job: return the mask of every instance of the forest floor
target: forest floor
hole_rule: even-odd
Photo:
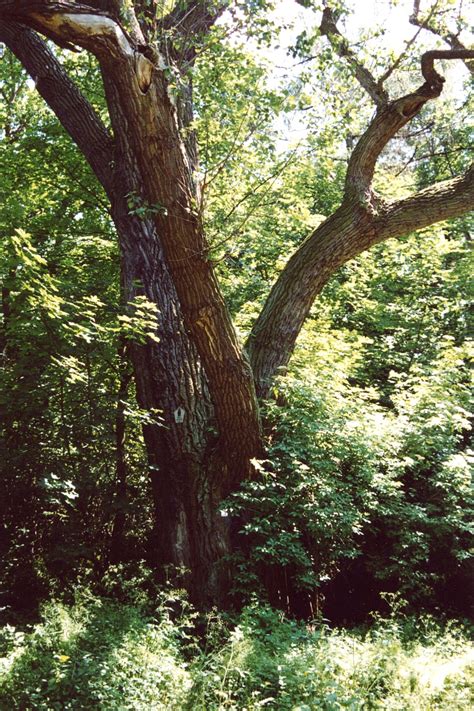
[[[233,619],[215,611],[203,620],[179,597],[163,599],[157,609],[95,596],[82,591],[74,604],[49,603],[43,607],[41,621],[25,629],[8,625],[0,629],[0,710],[5,711],[96,709],[103,711],[134,710],[199,711],[272,709],[293,711],[382,709],[393,711],[469,710],[474,708],[474,644],[467,624],[437,621],[432,617],[411,618],[400,615],[375,619],[371,626],[357,629],[332,629],[322,621],[309,625],[289,620],[266,606],[255,604]]]

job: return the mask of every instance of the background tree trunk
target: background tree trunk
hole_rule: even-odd
[[[109,562],[115,564],[125,559],[125,552],[126,510],[128,499],[128,474],[126,444],[126,411],[129,386],[132,376],[127,350],[127,344],[125,338],[120,338],[118,350],[119,388],[118,387],[115,417],[115,454],[116,488],[114,500],[114,506],[115,510],[109,548]]]

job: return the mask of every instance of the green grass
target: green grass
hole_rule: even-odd
[[[280,614],[262,605],[246,609],[235,624],[226,623],[218,613],[208,616],[205,636],[199,639],[193,633],[194,614],[175,615],[176,605],[163,605],[152,615],[135,606],[83,595],[73,607],[53,602],[44,608],[42,621],[26,633],[7,626],[0,633],[0,709],[7,711],[94,709],[106,711],[151,710],[247,710],[266,709],[298,711],[352,709],[378,709],[398,711],[469,710],[474,707],[474,649],[466,628],[452,624],[441,627],[432,618],[408,619],[401,616],[378,621],[367,631],[331,630],[323,625],[310,626],[283,619]]]

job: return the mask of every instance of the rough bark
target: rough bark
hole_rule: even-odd
[[[192,570],[190,585],[201,602],[215,601],[225,586],[218,562],[229,549],[229,528],[217,509],[221,501],[252,469],[250,460],[261,452],[260,428],[254,387],[249,366],[239,346],[207,254],[208,248],[197,216],[194,177],[195,156],[189,154],[179,129],[190,117],[179,115],[157,54],[136,46],[116,20],[102,14],[90,15],[90,8],[74,2],[0,2],[0,34],[33,76],[42,76],[37,87],[85,155],[108,194],[122,252],[122,276],[129,301],[141,293],[158,306],[158,341],[131,347],[139,405],[149,412],[161,411],[157,423],[151,418],[144,426],[157,518],[157,563]],[[114,136],[110,137],[41,39],[24,24],[39,30],[60,44],[82,46],[95,53],[101,64]],[[144,220],[131,213],[126,200],[131,194],[151,207]],[[184,422],[177,422],[174,414],[179,407],[185,411]]]
[[[144,425],[157,521],[156,560],[157,565],[192,570],[191,580],[184,580],[200,602],[216,602],[225,586],[218,562],[229,550],[228,532],[225,520],[219,515],[218,506],[237,480],[248,473],[248,453],[241,459],[241,451],[223,446],[223,440],[218,436],[220,424],[216,416],[216,404],[210,392],[208,376],[187,323],[170,266],[162,246],[162,233],[151,218],[141,219],[131,213],[123,196],[140,189],[143,178],[124,131],[122,142],[117,141],[116,164],[122,168],[115,173],[117,200],[112,200],[112,213],[121,244],[123,277],[129,301],[141,293],[158,306],[157,343],[150,342],[143,346],[134,344],[131,349],[139,405],[148,412],[160,411],[158,423],[150,422]],[[175,413],[181,407],[185,413],[183,422],[176,422]],[[190,271],[188,275],[191,289],[197,275]],[[242,433],[236,432],[237,448]]]
[[[122,270],[129,302],[142,293],[158,307],[157,335],[160,343],[131,344],[130,353],[134,368],[138,405],[151,416],[143,427],[148,456],[156,516],[155,563],[159,566],[170,566],[175,570],[185,568],[192,571],[192,580],[185,580],[200,598],[218,596],[219,580],[216,562],[228,548],[227,532],[217,509],[222,497],[221,480],[211,475],[213,409],[208,390],[206,377],[196,350],[188,336],[173,283],[162,253],[154,224],[129,215],[125,205],[114,205],[114,218],[122,248]],[[180,407],[185,410],[184,422],[176,422],[175,413]]]
[[[184,320],[204,366],[215,411],[221,445],[237,460],[256,455],[259,444],[258,414],[250,369],[242,354],[208,256],[208,248],[197,213],[195,191],[192,173],[180,134],[175,108],[167,92],[166,82],[162,72],[157,72],[156,78],[146,95],[142,96],[129,81],[130,75],[118,66],[113,73],[109,67],[103,74],[121,161],[131,165],[135,162],[141,179],[134,191],[157,210],[154,220],[163,248],[165,257],[179,300]],[[143,256],[153,264],[154,255]],[[149,244],[144,244],[143,251],[149,250]]]

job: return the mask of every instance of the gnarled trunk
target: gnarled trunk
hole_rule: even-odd
[[[156,72],[146,94],[141,90],[128,57],[123,58],[103,62],[104,81],[115,138],[113,215],[120,239],[123,275],[130,299],[141,292],[158,307],[158,342],[131,348],[139,405],[148,411],[159,410],[160,422],[144,424],[144,435],[148,453],[157,520],[157,563],[191,571],[190,588],[201,602],[215,602],[226,588],[221,560],[230,552],[228,527],[218,505],[251,471],[251,459],[263,451],[254,385],[250,367],[240,347],[208,257],[208,249],[196,207],[198,198],[194,180],[195,146],[181,137],[181,127],[184,122],[169,94],[168,82],[162,72]],[[144,216],[131,215],[126,205],[126,196],[133,195],[146,209]]]
[[[229,525],[218,509],[221,502],[252,470],[251,459],[262,451],[258,406],[250,366],[240,347],[208,256],[208,248],[197,211],[197,195],[193,172],[196,166],[196,144],[180,130],[190,121],[189,96],[183,95],[175,106],[169,82],[156,56],[154,65],[130,44],[130,40],[113,20],[97,14],[97,23],[89,26],[89,17],[64,0],[43,15],[32,9],[31,24],[57,39],[58,33],[94,52],[101,65],[113,132],[110,136],[45,45],[32,31],[14,23],[4,25],[3,35],[36,80],[38,88],[85,155],[107,193],[120,244],[122,278],[127,302],[142,294],[157,306],[157,341],[130,345],[130,356],[133,364],[138,402],[149,415],[143,427],[156,513],[156,564],[185,570],[184,579],[198,603],[216,603],[226,590],[223,558],[230,552]],[[127,203],[131,197],[137,202],[135,212]],[[175,413],[184,412],[182,421]]]

